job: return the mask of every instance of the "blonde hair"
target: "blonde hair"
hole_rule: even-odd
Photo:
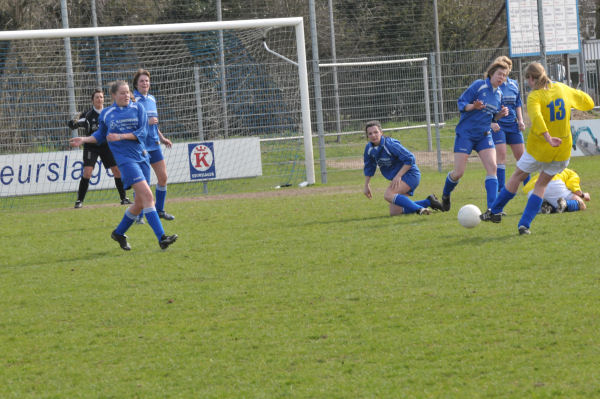
[[[547,75],[543,65],[537,62],[532,62],[526,67],[525,72],[525,78],[529,79],[530,77],[534,79],[534,90],[544,89],[548,87],[551,83],[550,79]]]

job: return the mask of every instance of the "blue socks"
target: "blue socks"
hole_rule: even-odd
[[[125,235],[125,233],[130,227],[133,223],[137,216],[138,215],[133,215],[127,208],[124,215],[122,220],[119,224],[115,230],[116,233],[121,235]]]
[[[450,194],[455,188],[458,185],[459,181],[455,181],[450,178],[450,171],[447,176],[443,190],[443,195],[445,196],[449,196]]]
[[[167,187],[165,186],[161,186],[157,184],[156,187],[156,192],[155,197],[156,195],[155,207],[158,212],[160,212],[164,211],[165,199],[166,201]]]
[[[149,208],[144,208],[143,212],[149,224],[153,230],[159,242],[164,234],[165,234],[164,229],[158,215],[156,208],[153,207]]]
[[[532,221],[540,210],[543,200],[542,198],[532,193],[529,197],[527,204],[520,220],[518,226],[524,226],[529,229]]]
[[[498,180],[495,176],[491,176],[487,175],[485,181],[485,185],[487,196],[487,206],[489,210],[492,206],[492,205],[496,199],[498,192]]]
[[[579,206],[579,202],[575,200],[568,200],[566,201],[567,205],[567,211],[570,212],[578,211],[580,209]]]
[[[415,203],[416,204],[420,206],[421,207],[425,207],[423,208],[430,207],[431,205],[431,203],[429,199],[427,197],[427,199],[416,201],[414,201]]]
[[[414,202],[406,196],[401,194],[396,194],[394,198],[394,204],[399,206],[403,208],[404,212],[404,214],[408,214],[416,212],[423,207],[421,206],[420,206]]]
[[[498,164],[497,167],[497,173],[498,187],[498,191],[500,191],[505,185],[506,168],[505,164]]]
[[[510,193],[504,186],[498,194],[495,201],[490,208],[492,213],[497,214],[502,212],[505,206],[509,201],[515,197],[516,193]]]

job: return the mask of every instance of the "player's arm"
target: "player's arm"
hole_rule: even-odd
[[[113,142],[117,141],[128,140],[137,141],[138,139],[136,135],[132,133],[109,133],[106,138],[108,142]]]
[[[402,177],[412,168],[412,164],[404,164],[397,173],[392,180],[391,184],[391,188],[396,191],[400,190],[400,186],[402,179]]]
[[[72,119],[67,122],[68,127],[72,130],[76,130],[81,127],[86,127],[87,121],[85,118],[85,112],[82,112],[76,117]]]
[[[157,130],[159,137],[160,143],[164,144],[167,148],[171,148],[172,147],[172,143],[169,139],[164,136],[160,130],[161,129],[157,129]]]
[[[364,195],[368,198],[370,199],[372,198],[372,194],[370,186],[370,180],[372,176],[365,176],[365,182],[363,190]]]
[[[77,136],[79,137],[74,137],[69,140],[70,145],[73,147],[78,147],[85,143],[90,143],[94,144],[98,142],[94,136],[89,136],[81,137]]]
[[[462,93],[457,102],[459,111],[462,112],[469,112],[473,110],[480,110],[485,108],[485,104],[480,100],[477,97],[476,87],[480,81],[477,81],[472,84]]]
[[[523,119],[522,108],[521,106],[517,106],[515,109],[515,113],[516,113],[518,127],[520,131],[524,131],[525,129],[525,125]]]

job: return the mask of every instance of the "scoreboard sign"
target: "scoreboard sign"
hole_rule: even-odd
[[[542,0],[545,46],[546,54],[578,53],[580,49],[579,24],[577,0]],[[510,57],[536,56],[540,54],[540,38],[538,28],[538,0],[506,0]]]

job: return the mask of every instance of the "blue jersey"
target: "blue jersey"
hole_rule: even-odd
[[[147,161],[148,157],[143,143],[145,139],[147,122],[146,112],[141,104],[130,102],[127,106],[121,107],[114,104],[107,108],[103,109],[99,117],[99,127],[92,135],[97,141],[100,144],[106,141],[106,136],[110,133],[116,133],[120,134],[133,133],[139,140],[123,140],[108,142],[110,148],[118,165],[134,162]]]
[[[135,89],[134,94],[137,103],[141,103],[146,111],[148,118],[154,117],[158,119],[157,105],[155,97],[151,94],[143,95],[136,90]],[[144,143],[148,151],[152,151],[160,149],[160,143],[158,131],[158,124],[154,124],[152,125],[147,125],[147,134],[146,139]]]
[[[382,174],[386,179],[391,180],[395,177],[399,170],[405,165],[411,165],[411,170],[407,173],[416,172],[420,174],[414,155],[410,151],[403,147],[399,141],[390,137],[382,136],[379,146],[374,146],[371,142],[367,143],[364,153],[364,176],[373,176],[378,165]]]
[[[464,93],[458,98],[458,108],[460,112],[460,119],[456,127],[456,133],[466,135],[472,138],[480,138],[489,132],[493,116],[500,111],[502,104],[502,91],[498,89],[493,89],[489,79],[477,80],[470,85]],[[476,100],[480,100],[485,104],[485,108],[481,110],[474,109],[470,111],[465,111],[466,105],[474,103]]]
[[[498,122],[502,129],[514,130],[514,126],[517,122],[516,108],[522,107],[522,103],[518,84],[514,79],[507,78],[507,80],[499,87],[502,92],[502,104],[509,109],[509,114],[502,118]]]

